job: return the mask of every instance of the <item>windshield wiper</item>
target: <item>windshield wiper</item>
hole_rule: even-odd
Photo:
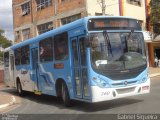
[[[131,36],[134,32],[134,28],[132,28],[131,31],[128,36],[128,40],[129,40]]]
[[[109,53],[110,52],[112,56],[113,57],[111,45],[110,40],[108,34],[106,30],[104,30],[103,33],[103,35],[105,39]]]
[[[126,36],[124,40],[126,41],[124,41],[125,43],[124,53],[128,52],[128,44],[127,40],[128,42],[134,32],[134,28],[132,28],[131,31],[128,36]],[[127,37],[128,37],[128,38],[127,39]]]

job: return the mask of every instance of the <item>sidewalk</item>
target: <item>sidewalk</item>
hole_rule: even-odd
[[[160,76],[160,68],[150,67],[149,70],[149,76],[151,77]]]
[[[9,94],[4,93],[0,92],[0,110],[7,107],[12,105],[16,103],[16,101],[15,97]]]
[[[6,93],[0,91],[0,111],[5,108],[9,106],[14,105],[16,103],[16,99],[13,95]],[[0,82],[0,88],[3,88],[5,86],[3,82]]]

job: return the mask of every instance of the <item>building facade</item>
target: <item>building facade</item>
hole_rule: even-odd
[[[148,53],[149,61],[149,66],[152,67],[160,67],[160,66],[156,66],[155,63],[155,58],[157,58],[160,62],[160,35],[159,38],[151,41],[149,41],[145,44],[147,44]]]
[[[86,16],[84,4],[85,4],[85,0],[13,0],[13,19],[14,27],[15,43],[20,42],[25,40],[36,36],[50,30],[60,26],[66,23],[80,18]]]
[[[155,65],[155,59],[156,57],[160,62],[160,39],[160,35],[156,35],[156,37],[152,34],[155,33],[156,33],[159,28],[158,26],[159,26],[158,22],[157,24],[152,26],[152,28],[149,22],[149,15],[151,11],[149,11],[148,7],[151,1],[152,6],[150,6],[151,9],[149,10],[157,9],[157,10],[159,9],[158,4],[160,4],[160,2],[157,0],[147,0],[146,3],[147,4],[146,7],[147,8],[146,11],[146,27],[148,31],[152,31],[146,36],[150,36],[148,40],[146,37],[145,41],[146,39],[145,43],[146,41],[146,48],[148,52],[149,66],[154,67],[160,67]],[[159,61],[159,65],[160,65],[160,63]]]
[[[102,1],[103,1],[105,5],[104,4],[105,15],[118,16],[127,16],[137,18],[142,24],[142,28],[145,29],[146,27],[146,1],[148,0],[13,0],[12,4],[13,8],[13,19],[14,27],[15,43],[17,43],[28,39],[36,36],[52,29],[54,29],[62,25],[66,24],[75,20],[83,17],[88,16],[102,15]]]

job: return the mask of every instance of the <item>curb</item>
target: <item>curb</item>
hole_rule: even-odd
[[[11,102],[4,104],[0,105],[0,109],[10,106],[16,103],[16,100],[14,96],[11,96],[12,98]]]

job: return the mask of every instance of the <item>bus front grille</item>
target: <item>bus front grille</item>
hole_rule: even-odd
[[[114,87],[119,86],[125,85],[124,82],[119,82],[121,83],[113,83],[112,86],[116,86]],[[129,81],[128,80],[127,85],[131,85],[137,83],[137,80],[133,81]]]
[[[132,87],[130,88],[118,89],[116,89],[117,93],[120,94],[124,94],[132,92],[134,92],[135,88],[136,87]]]

